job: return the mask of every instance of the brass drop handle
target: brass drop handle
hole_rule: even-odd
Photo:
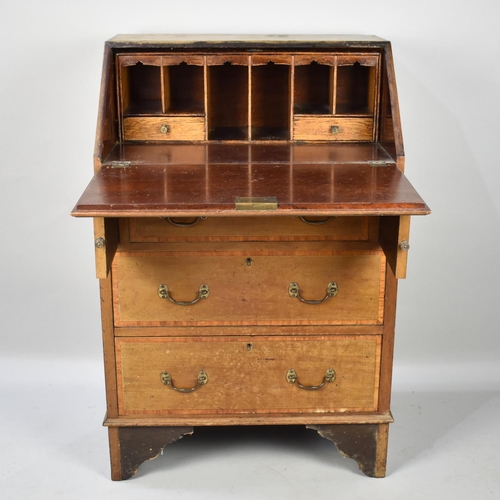
[[[208,376],[205,371],[201,370],[197,376],[197,383],[194,387],[188,388],[178,388],[173,385],[172,378],[169,372],[167,371],[162,372],[160,375],[161,382],[165,385],[170,387],[174,390],[178,392],[185,393],[193,392],[195,390],[199,387],[208,383]]]
[[[323,387],[327,383],[333,382],[335,380],[336,374],[332,368],[328,368],[325,373],[325,375],[322,383],[316,386],[303,386],[298,380],[297,372],[293,369],[289,369],[286,374],[286,379],[288,383],[292,384],[296,383],[299,388],[306,390],[317,390]]]
[[[170,132],[170,126],[167,124],[162,124],[160,127],[160,133],[165,134],[169,132]]]
[[[208,218],[206,217],[198,217],[193,221],[191,222],[175,221],[170,217],[159,217],[166,220],[171,224],[178,227],[190,227],[196,225],[200,220],[204,220]]]
[[[160,284],[158,288],[158,296],[162,299],[167,299],[171,302],[176,305],[185,306],[193,305],[200,301],[200,300],[204,300],[208,298],[210,293],[208,285],[203,284],[199,287],[198,296],[194,300],[189,302],[181,301],[176,300],[171,297],[169,291],[168,286],[164,284]]]
[[[325,219],[321,220],[309,220],[302,216],[299,216],[300,220],[301,220],[305,223],[312,225],[322,225],[328,223],[332,217],[330,216]]]
[[[327,288],[327,292],[326,296],[322,299],[316,300],[312,300],[304,299],[300,294],[300,288],[297,282],[293,282],[289,284],[288,293],[291,298],[298,298],[302,302],[306,304],[317,305],[325,302],[331,297],[337,296],[338,291],[338,287],[337,283],[332,281],[333,282],[328,283]]]

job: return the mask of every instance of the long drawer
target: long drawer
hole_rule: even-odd
[[[367,243],[333,245],[321,244],[248,244],[232,245],[227,244],[199,251],[199,244],[179,244],[171,251],[118,251],[113,262],[114,311],[115,326],[130,326],[305,325],[382,325],[385,285],[385,255],[378,245]]]
[[[352,335],[326,339],[322,337],[226,337],[218,340],[195,338],[117,338],[116,345],[119,409],[120,415],[155,415],[209,413],[217,414],[291,412],[347,412],[376,411],[378,406],[381,337],[377,335],[369,336],[356,336]]]
[[[368,217],[330,217],[246,217],[243,221],[241,217],[181,218],[177,217],[159,218],[133,218],[129,220],[129,242],[205,241],[294,241],[314,241],[329,240],[362,241],[368,239]]]

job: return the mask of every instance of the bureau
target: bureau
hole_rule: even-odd
[[[405,277],[411,216],[429,214],[429,209],[404,175],[404,154],[394,70],[390,43],[377,37],[203,36],[117,36],[105,44],[93,177],[71,215],[94,218],[96,271],[100,286],[107,408],[104,424],[108,427],[112,480],[131,478],[142,462],[158,455],[165,446],[201,426],[304,425],[332,441],[343,454],[355,459],[366,476],[385,476],[391,389],[397,280]]]

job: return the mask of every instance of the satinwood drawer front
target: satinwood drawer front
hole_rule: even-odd
[[[206,218],[197,217],[191,218],[170,217],[166,218],[134,218],[129,221],[130,242],[204,241],[264,241],[280,241],[357,240],[362,241],[368,239],[368,217],[310,217],[245,217],[242,221],[242,217]]]
[[[265,244],[220,245],[211,251],[198,251],[199,243],[176,245],[176,251],[118,251],[113,266],[115,326],[164,326],[175,325],[198,326],[221,325],[315,325],[358,324],[374,325],[382,323],[385,280],[385,256],[378,245],[367,243],[342,243],[338,249],[332,244]]]
[[[373,118],[368,117],[364,118],[359,117],[302,116],[294,118],[294,130],[293,135],[294,140],[306,140],[333,141],[373,141],[373,128],[374,122]]]
[[[305,411],[312,412],[334,412],[377,411],[378,401],[381,337],[377,335],[367,336],[340,336],[328,339],[320,337],[227,337],[215,340],[208,338],[117,338],[116,343],[119,415],[153,414],[157,415],[207,413],[260,413]]]
[[[128,141],[181,141],[204,140],[205,132],[205,121],[204,117],[128,117],[123,119],[124,133],[124,139]]]

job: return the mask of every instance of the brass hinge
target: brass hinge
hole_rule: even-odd
[[[111,168],[126,168],[130,167],[131,163],[130,161],[112,161],[110,164]]]
[[[387,167],[388,165],[389,164],[385,161],[381,160],[376,160],[378,161],[368,161],[369,165],[372,167]]]
[[[277,197],[235,197],[235,210],[277,210],[278,206]]]

